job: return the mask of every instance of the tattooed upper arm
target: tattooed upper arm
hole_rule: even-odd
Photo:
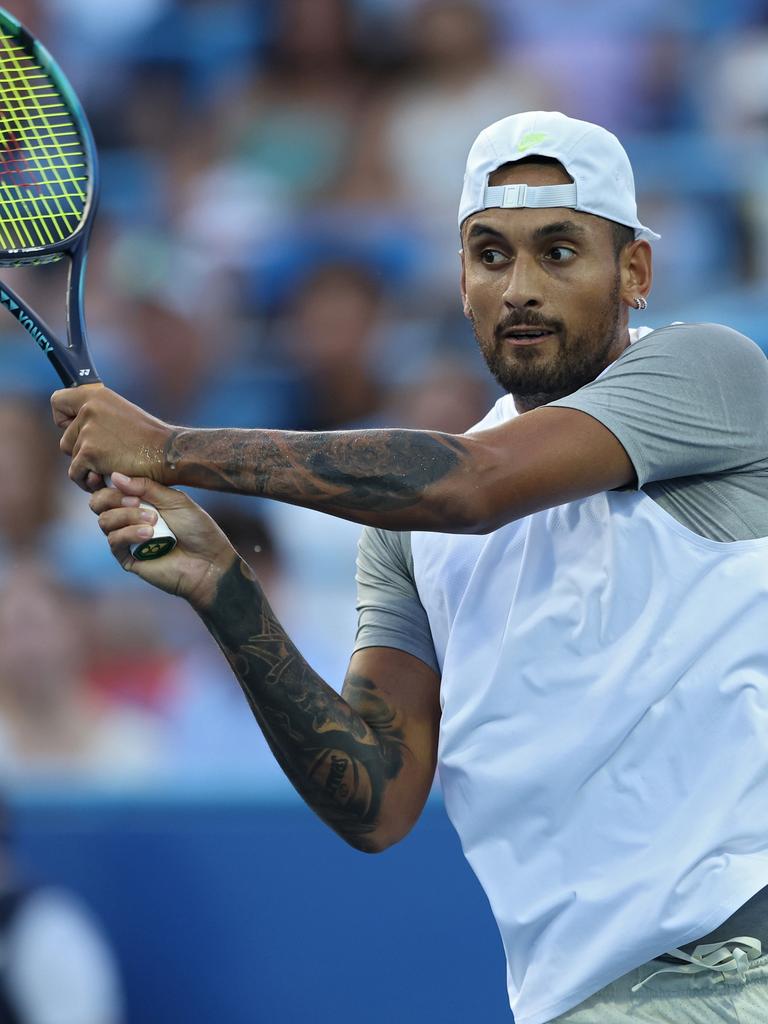
[[[345,779],[354,780],[359,792],[370,785],[371,799],[371,817],[376,820],[375,839],[377,848],[388,846],[402,838],[417,820],[429,793],[435,773],[440,712],[439,697],[439,677],[431,667],[409,654],[392,648],[374,647],[361,649],[353,655],[342,692],[344,699],[364,720],[379,742],[372,775],[362,781],[358,767],[345,766]]]
[[[404,836],[416,819],[428,794],[435,766],[439,712],[437,673],[417,658],[390,648],[371,648],[355,652],[341,696],[322,679],[302,657],[270,607],[251,569],[238,559],[220,579],[214,600],[199,613],[229,662],[275,756],[291,782],[313,810],[350,844],[369,853],[379,851]]]

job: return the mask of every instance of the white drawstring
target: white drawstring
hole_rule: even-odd
[[[720,942],[696,946],[691,956],[680,949],[673,949],[666,954],[688,962],[683,965],[668,966],[658,970],[632,987],[631,991],[635,992],[653,978],[662,973],[694,974],[709,970],[721,974],[713,981],[718,982],[725,980],[726,976],[737,974],[743,983],[746,979],[746,974],[752,961],[756,960],[762,953],[761,941],[751,937],[738,937]],[[732,951],[726,947],[730,945],[737,945]]]

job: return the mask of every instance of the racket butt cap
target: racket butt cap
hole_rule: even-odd
[[[131,552],[134,558],[138,560],[153,560],[161,557],[173,550],[176,545],[176,541],[175,537],[171,536],[170,537],[152,538],[131,546]]]
[[[161,517],[159,516],[154,526],[152,538],[131,545],[131,554],[138,560],[151,560],[159,558],[172,551],[176,544],[176,537]],[[140,507],[155,510],[151,505],[142,502]]]

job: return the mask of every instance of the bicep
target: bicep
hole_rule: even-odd
[[[428,796],[435,772],[440,714],[439,690],[441,681],[435,670],[419,659],[401,650],[385,647],[367,647],[353,653],[342,691],[343,698],[362,717],[378,738],[386,767],[386,776],[377,831],[389,845],[403,837],[415,823]]]
[[[542,407],[523,414],[497,427],[467,435],[463,438],[473,453],[473,463],[476,469],[472,483],[478,495],[478,525],[482,532],[489,532],[513,520],[597,493],[634,484],[636,477],[632,462],[618,438],[597,419],[582,411],[565,408]]]

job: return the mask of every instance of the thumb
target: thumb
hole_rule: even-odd
[[[186,495],[182,492],[162,485],[148,478],[142,477],[131,477],[114,471],[108,482],[127,496],[136,497],[141,501],[150,504],[160,511],[167,509],[179,509],[187,503]]]

